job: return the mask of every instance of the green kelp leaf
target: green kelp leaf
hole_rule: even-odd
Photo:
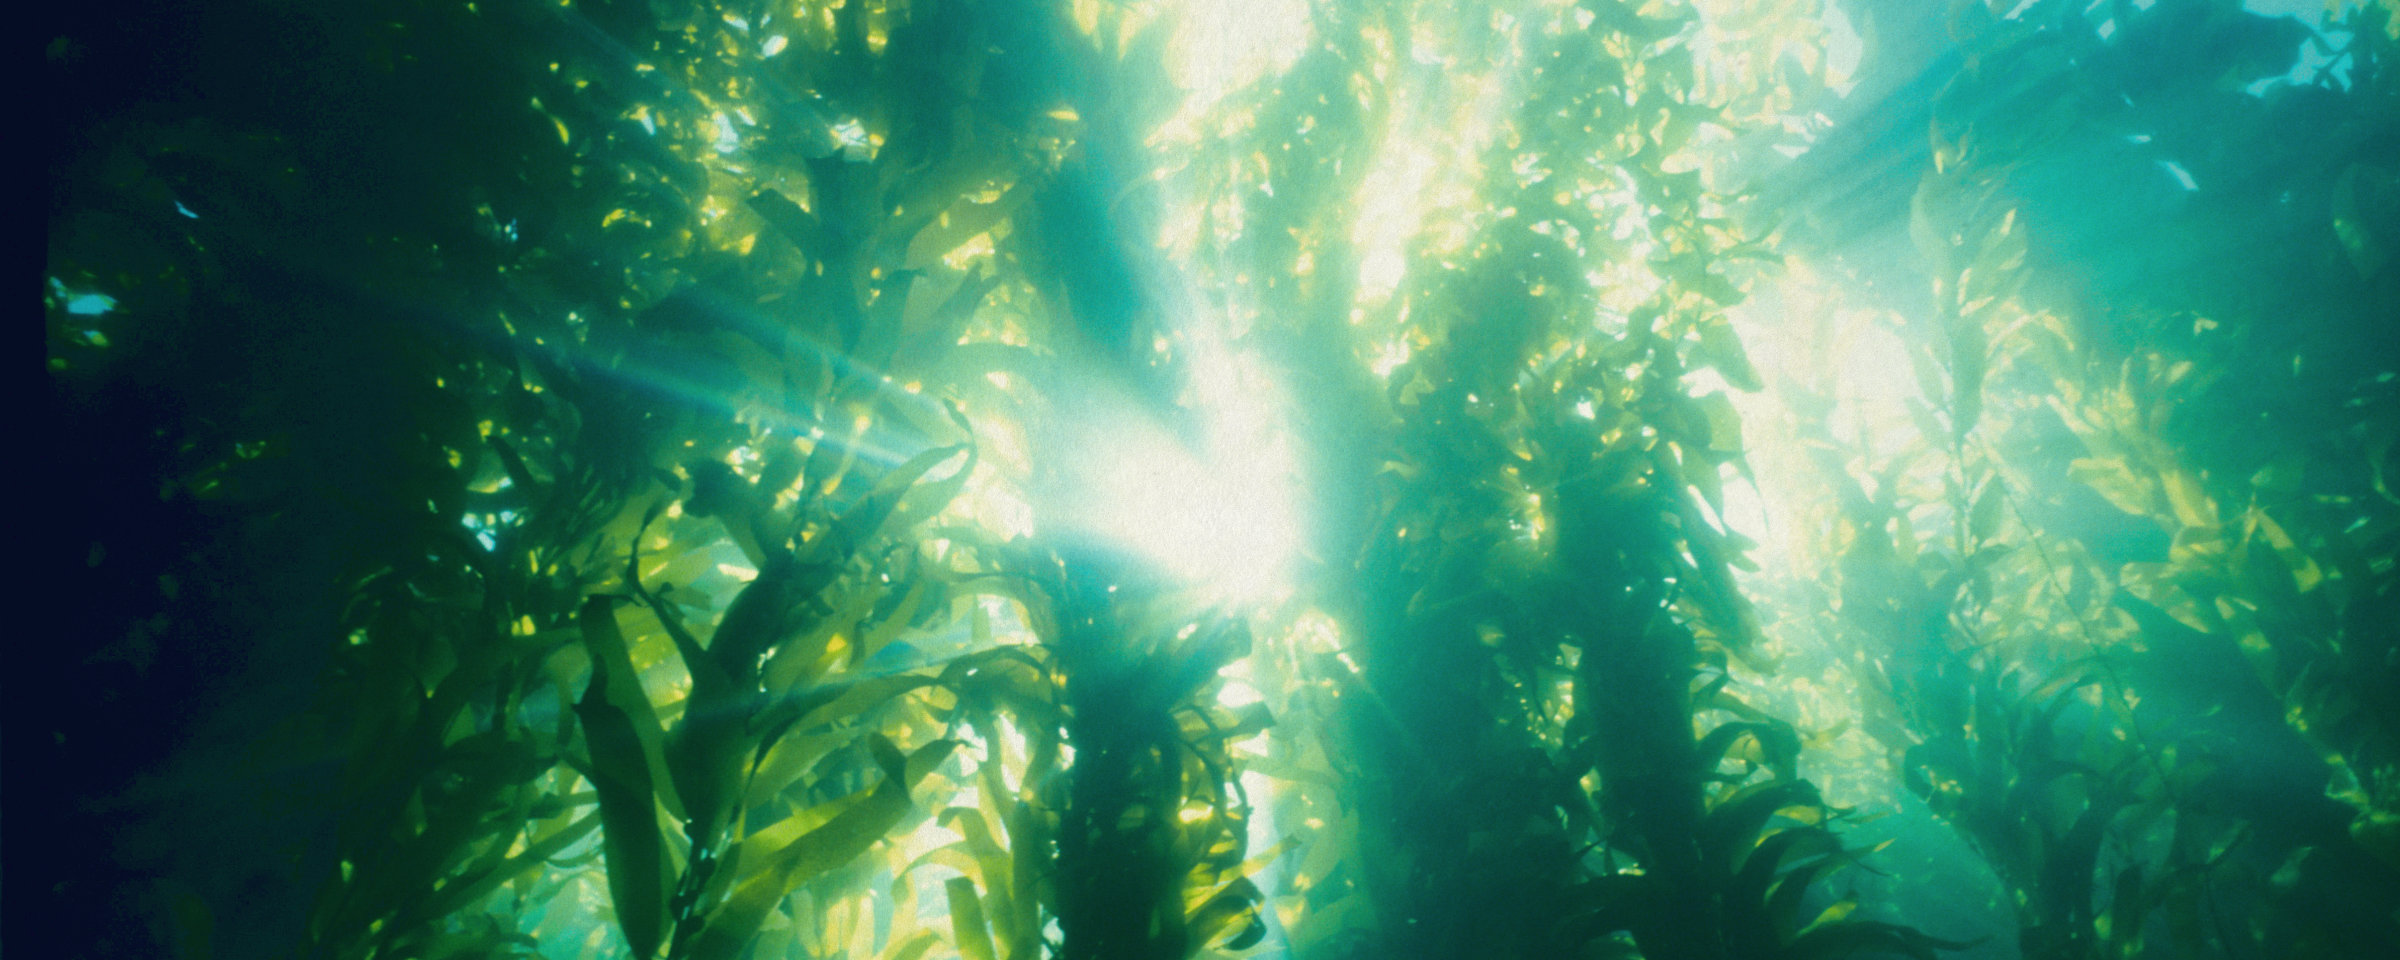
[[[967,327],[986,298],[1001,285],[1002,279],[998,272],[979,268],[972,274],[962,278],[958,286],[928,311],[926,316],[913,325],[907,341],[895,358],[895,367],[913,370],[932,370],[943,364],[950,352],[959,348]]]
[[[738,791],[741,768],[752,746],[747,725],[748,694],[672,615],[664,601],[641,586],[639,540],[661,508],[653,505],[639,529],[626,574],[626,584],[658,614],[658,622],[673,641],[691,680],[690,692],[683,702],[683,714],[671,737],[672,750],[667,752],[665,775],[653,777],[660,782],[672,781],[674,792],[681,798],[689,832],[703,838],[713,838]]]
[[[749,563],[763,567],[767,562],[765,539],[759,535],[759,495],[750,482],[721,460],[703,457],[686,461],[684,471],[691,476],[691,492],[684,500],[684,513],[694,517],[714,517],[719,521]]]
[[[603,824],[604,814],[585,816],[531,843],[522,851],[502,861],[492,869],[474,878],[446,884],[432,907],[426,911],[426,916],[441,917],[473,905],[503,884],[546,866],[556,869],[565,866],[552,860]]]
[[[773,189],[760,189],[749,198],[749,204],[768,224],[786,237],[812,261],[825,259],[827,246],[821,226],[816,217],[798,204]]]
[[[771,509],[782,494],[791,490],[800,479],[807,457],[801,453],[798,444],[792,437],[779,432],[761,444],[766,453],[759,477],[753,486],[763,507]]]
[[[939,936],[931,930],[922,930],[888,953],[889,960],[919,960],[941,943]]]
[[[824,733],[781,737],[769,748],[752,773],[745,802],[750,809],[762,806],[802,778],[819,760],[863,735],[859,728],[834,728]]]
[[[1746,392],[1754,392],[1762,389],[1763,384],[1730,322],[1720,316],[1704,322],[1700,328],[1700,359],[1718,371],[1730,385]]]
[[[971,440],[962,444],[940,449],[942,455],[931,460],[927,466],[926,473],[946,462],[958,451],[964,450],[966,460],[942,479],[918,485],[916,481],[923,473],[909,479],[910,488],[904,491],[889,521],[905,528],[924,522],[943,511],[963,490],[979,463],[979,450],[972,440],[974,433],[972,425],[955,405],[945,407],[952,424]]]
[[[938,824],[961,833],[963,844],[985,885],[991,888],[990,899],[994,901],[986,917],[986,926],[998,926],[997,934],[1001,942],[1014,944],[1018,939],[1013,908],[1014,899],[1009,888],[1014,879],[1009,851],[997,840],[983,811],[977,808],[949,807],[938,815]],[[998,778],[986,776],[987,786]]]
[[[1811,889],[1819,879],[1846,865],[1848,861],[1847,857],[1834,856],[1800,864],[1776,876],[1771,883],[1771,889],[1766,899],[1766,915],[1787,930],[1797,926],[1797,919]]]
[[[814,558],[822,562],[836,561],[876,535],[899,507],[911,487],[935,467],[962,453],[967,455],[970,468],[974,459],[973,446],[963,444],[928,449],[891,470],[835,523],[835,529],[812,545],[818,548]],[[944,485],[954,482],[962,487],[968,470],[963,466],[956,475],[944,481]]]
[[[2127,955],[2138,954],[2142,927],[2150,904],[2143,888],[2141,865],[2135,864],[2120,870],[2114,880],[2111,905],[2101,919],[2102,931],[2111,941],[2129,948]]]
[[[1837,836],[1823,827],[1796,827],[1776,832],[1751,850],[1726,888],[1726,899],[1731,903],[1770,905],[1769,894],[1778,878],[1784,876],[1787,862],[1842,853],[1842,846]]]
[[[1030,184],[1018,183],[992,202],[982,203],[966,200],[950,205],[935,221],[916,233],[909,244],[905,260],[906,268],[927,269],[978,235],[988,231],[1010,218],[1034,192]]]
[[[780,703],[762,719],[762,729],[785,729],[803,732],[865,712],[903,693],[938,683],[937,678],[920,674],[895,674],[821,686],[805,695]]]
[[[803,504],[812,504],[820,500],[846,480],[848,472],[856,463],[856,446],[852,439],[837,438],[829,432],[814,440],[805,462],[799,490]]]
[[[1569,890],[1568,901],[1572,905],[1564,918],[1559,921],[1557,932],[1565,943],[1587,943],[1664,920],[1654,908],[1661,892],[1660,883],[1654,876],[1621,873],[1595,877]]]
[[[746,881],[773,866],[775,855],[800,838],[824,826],[874,797],[877,788],[871,786],[844,796],[795,811],[783,819],[753,833],[743,841],[744,860],[751,864],[751,869],[741,874],[739,878]]]
[[[174,956],[182,960],[208,960],[212,957],[215,919],[205,899],[195,890],[182,882],[170,879],[156,881],[157,899],[162,900],[167,921],[163,932],[170,933],[168,939],[174,946]]]
[[[1701,828],[1702,850],[1716,864],[1731,865],[1734,851],[1750,847],[1770,819],[1778,810],[1795,806],[1816,806],[1822,802],[1814,783],[1804,780],[1776,780],[1750,786],[1736,792],[1708,812]]]
[[[2006,483],[1996,477],[1986,482],[1983,490],[1976,498],[1970,510],[1970,531],[1978,542],[1988,541],[1999,531],[2006,505]]]
[[[733,697],[702,697],[696,683],[682,720],[677,726],[668,758],[670,772],[690,811],[688,833],[712,847],[734,815],[734,803],[740,799],[748,760],[755,745],[741,701]]]
[[[850,661],[853,666],[864,662],[914,626],[916,616],[926,600],[929,589],[934,583],[934,577],[919,576],[915,578],[895,608],[881,622],[864,634],[860,641],[852,646]]]
[[[635,957],[653,958],[665,932],[668,890],[674,885],[666,858],[666,840],[659,818],[658,781],[664,779],[648,765],[637,730],[627,711],[606,700],[606,667],[595,657],[595,678],[575,709],[593,759],[589,775],[598,794],[604,830],[608,883],[619,922]]]
[[[1719,725],[1700,741],[1698,753],[1707,773],[1714,773],[1716,767],[1731,756],[1731,751],[1746,737],[1753,739],[1758,745],[1760,764],[1777,772],[1779,779],[1793,779],[1796,775],[1796,762],[1800,747],[1798,735],[1789,725],[1778,722],[1733,721]]]
[[[997,960],[993,942],[972,879],[961,876],[948,879],[945,886],[953,928],[953,937],[963,960]]]
[[[1899,954],[1923,960],[1939,960],[1939,951],[1969,949],[1982,941],[1954,941],[1933,937],[1907,926],[1876,921],[1844,921],[1815,928],[1797,938],[1786,949],[1784,955],[1792,960],[1812,960],[1888,954]]]
[[[2371,226],[2373,218],[2361,212],[2371,206],[2361,201],[2361,178],[2378,178],[2377,168],[2363,164],[2350,164],[2336,180],[2330,199],[2331,222],[2336,237],[2360,278],[2371,279],[2387,264],[2389,251],[2379,240]],[[2388,182],[2391,175],[2389,168],[2384,168],[2379,175]],[[2391,21],[2400,24],[2400,16]]]
[[[890,832],[910,810],[909,790],[914,778],[924,776],[956,745],[955,741],[936,741],[905,757],[881,734],[872,734],[869,744],[885,777],[867,798],[769,855],[756,874],[739,884],[721,906],[709,914],[685,955],[697,960],[732,960],[739,957],[770,912],[801,885],[827,871],[851,862]]]
[[[1692,400],[1705,419],[1708,429],[1708,445],[1710,449],[1724,454],[1739,455],[1744,449],[1740,416],[1729,395],[1722,392],[1713,392]]]
[[[827,661],[826,653],[834,636],[850,636],[888,593],[888,586],[869,582],[858,586],[825,616],[816,619],[808,631],[778,646],[764,669],[765,690],[772,696],[784,695],[816,679],[833,665]]]
[[[738,690],[746,692],[755,680],[759,657],[780,641],[793,606],[805,598],[799,596],[801,572],[797,561],[778,547],[769,554],[755,579],[743,586],[727,609],[711,639],[709,653]]]
[[[617,626],[617,607],[612,599],[596,597],[583,601],[583,609],[575,620],[583,627],[583,645],[593,659],[593,683],[602,685],[602,700],[621,711],[641,744],[641,762],[646,770],[665,770],[665,726],[658,723],[658,709],[650,705],[650,697],[641,690],[641,672],[634,671],[634,658],[624,642],[624,631]],[[653,778],[653,790],[658,790],[658,799],[676,819],[689,818],[670,778]],[[590,688],[582,693],[590,699]]]
[[[1189,915],[1186,926],[1192,945],[1202,945],[1226,936],[1219,948],[1227,950],[1241,950],[1260,942],[1266,933],[1264,921],[1257,907],[1264,895],[1249,878],[1237,876],[1220,887]]]
[[[1808,932],[1837,925],[1845,921],[1856,911],[1860,904],[1854,897],[1846,897],[1824,908],[1819,914],[1802,932],[1803,937]]]
[[[2120,458],[2092,458],[2078,458],[2070,464],[2068,472],[2070,478],[2087,486],[2120,509],[2135,516],[2150,517],[2158,515],[2159,486],[2155,477],[2137,474]]]

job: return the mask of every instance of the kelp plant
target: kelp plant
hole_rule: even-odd
[[[2355,957],[2400,943],[2394,585],[2396,133],[2392,4],[2339,2],[2315,25],[2218,0],[1910,4],[1880,0],[1531,0],[1490,4],[1332,0],[374,0],[316,8],[250,3],[57,10],[43,61],[58,104],[49,174],[43,462],[64,471],[51,558],[66,629],[21,671],[32,709],[11,743],[12,802],[18,931],[108,957],[1179,960],[1196,957]]]

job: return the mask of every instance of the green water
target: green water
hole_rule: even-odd
[[[31,957],[1295,958],[2360,957],[2400,947],[2400,262],[2400,19],[2389,2],[1756,0],[541,2],[99,5],[40,13],[42,88],[26,130],[48,164],[43,407],[26,498],[41,549],[9,687],[7,945]]]

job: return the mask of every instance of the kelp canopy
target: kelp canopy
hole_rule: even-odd
[[[1965,0],[1182,0],[381,0],[315,5],[250,1],[49,10],[44,377],[32,505],[49,531],[11,682],[10,924],[21,952],[180,958],[1303,958],[2358,957],[2400,945],[2400,138],[2400,20],[2391,1]]]

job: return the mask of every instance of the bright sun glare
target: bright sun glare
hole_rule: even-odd
[[[1165,64],[1175,86],[1192,93],[1197,106],[1206,106],[1269,71],[1281,71],[1298,55],[1308,35],[1308,6],[1301,0],[1194,0],[1183,6],[1175,43]]]
[[[1254,356],[1231,350],[1202,333],[1193,337],[1189,369],[1190,404],[1200,416],[1201,434],[1191,446],[1160,426],[1134,418],[1112,425],[1093,424],[1080,442],[1099,446],[1061,514],[1068,525],[1135,552],[1212,601],[1239,604],[1266,603],[1288,588],[1288,570],[1300,542],[1295,458],[1290,437],[1279,426],[1278,392]]]

